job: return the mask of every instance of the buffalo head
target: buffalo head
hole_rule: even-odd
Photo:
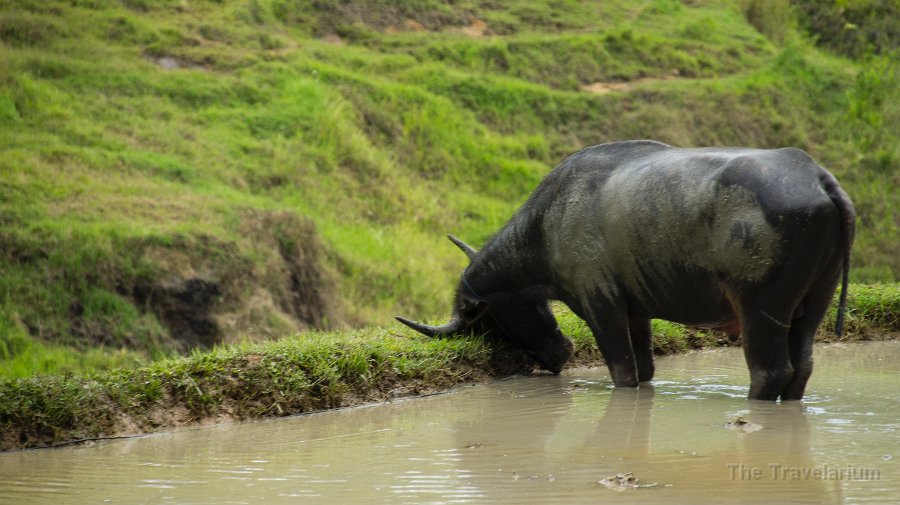
[[[545,293],[541,289],[532,288],[503,290],[495,288],[485,292],[476,291],[467,277],[469,267],[461,277],[456,293],[451,320],[443,325],[431,326],[397,316],[397,320],[409,327],[427,336],[436,337],[458,334],[480,334],[490,339],[507,342],[519,347],[533,358],[541,367],[554,373],[559,373],[574,352],[571,341],[562,334],[552,313]],[[470,269],[480,253],[452,235],[447,236],[470,258]]]

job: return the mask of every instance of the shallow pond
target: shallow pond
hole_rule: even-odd
[[[570,370],[558,376],[538,375],[461,388],[449,394],[257,423],[218,426],[79,447],[0,454],[0,504],[48,504],[405,503],[655,503],[897,503],[900,488],[900,341],[816,347],[816,368],[805,401],[774,404],[746,401],[747,372],[739,349],[702,351],[659,359],[653,388],[614,391],[605,368]]]

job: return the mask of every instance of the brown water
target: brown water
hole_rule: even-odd
[[[580,369],[553,376],[533,376],[462,388],[449,394],[382,405],[256,423],[220,426],[80,447],[0,454],[0,504],[97,504],[430,503],[656,503],[899,503],[900,495],[900,341],[817,347],[817,366],[805,401],[779,405],[746,401],[747,373],[739,349],[712,350],[659,359],[653,388],[613,390],[606,369]],[[642,487],[613,490],[598,483],[601,479],[631,471]],[[740,416],[749,424],[726,425]]]

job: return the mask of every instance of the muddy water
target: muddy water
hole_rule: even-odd
[[[0,504],[53,504],[398,503],[647,503],[898,503],[900,490],[900,341],[817,347],[817,366],[806,401],[778,405],[745,401],[747,374],[740,351],[730,348],[659,359],[654,387],[635,390],[613,390],[605,369],[573,370],[558,376],[534,376],[463,388],[445,395],[267,422],[214,427],[81,447],[0,454]],[[639,480],[619,492],[598,482],[626,471]]]

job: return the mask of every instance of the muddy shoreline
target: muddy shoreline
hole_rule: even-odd
[[[401,370],[392,356],[367,360],[366,369],[372,373],[366,380],[359,380],[359,370],[350,371],[331,381],[313,380],[292,389],[285,384],[286,376],[270,373],[278,362],[286,369],[305,366],[285,360],[277,350],[271,353],[237,352],[212,368],[221,373],[212,373],[190,362],[185,370],[174,370],[171,376],[148,370],[125,371],[98,378],[50,377],[13,380],[0,389],[0,403],[5,407],[0,419],[0,451],[57,447],[108,439],[139,436],[189,427],[291,416],[442,393],[460,385],[488,382],[519,374],[548,373],[538,370],[529,373],[528,362],[519,351],[472,341],[473,348],[441,356],[441,365],[422,373]],[[603,366],[602,358],[590,342],[576,340],[576,352],[566,368]],[[821,334],[818,343],[900,339],[900,331],[880,331],[855,334],[838,340],[833,334]],[[687,350],[736,344],[720,338],[709,345],[692,345]],[[138,389],[151,383],[157,392],[152,398]],[[315,375],[315,370],[291,370],[305,377]],[[389,338],[402,341],[408,337],[390,333]],[[658,355],[674,354],[658,348]],[[339,361],[336,350],[329,354]]]

